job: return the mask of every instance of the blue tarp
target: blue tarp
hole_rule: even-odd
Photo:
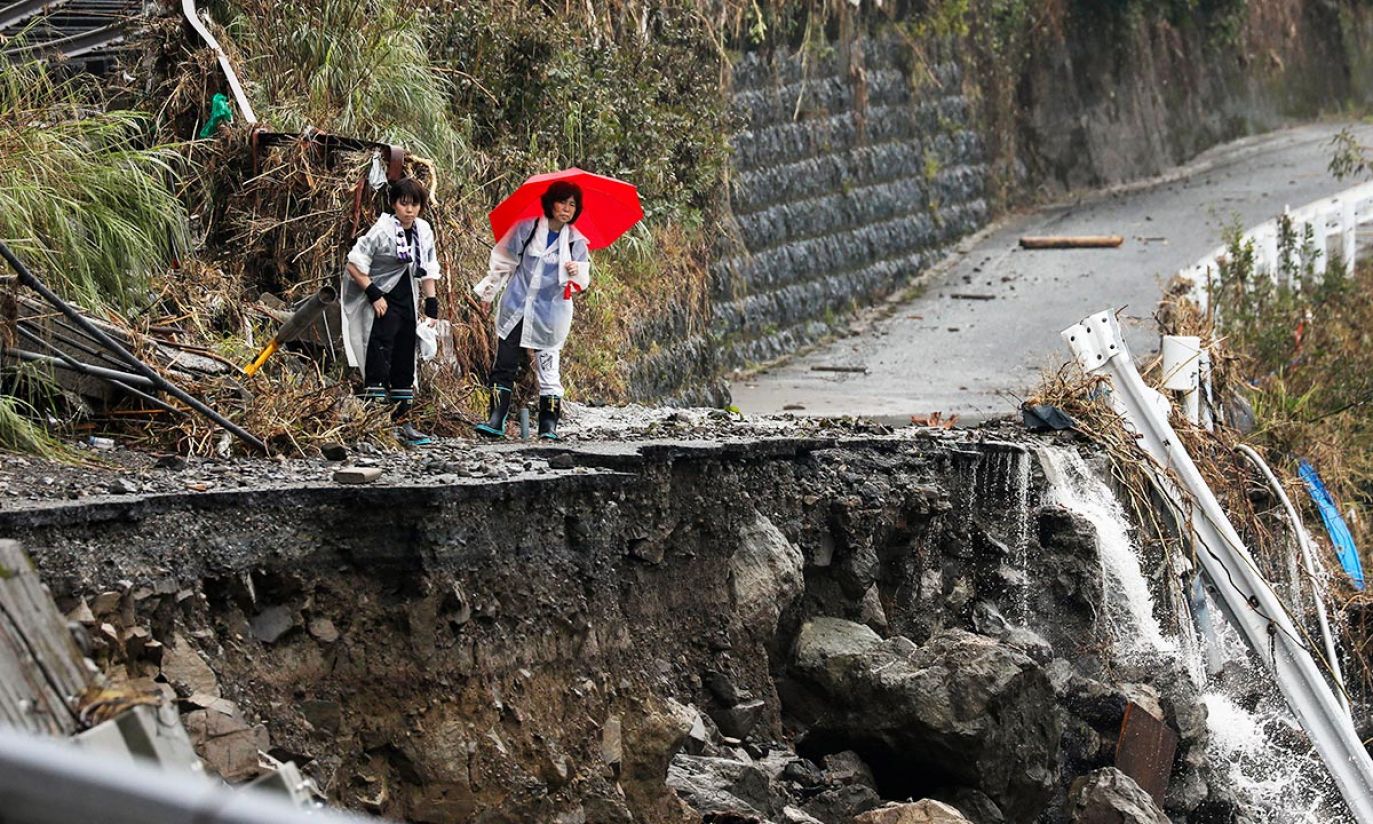
[[[1363,590],[1365,586],[1364,575],[1360,558],[1352,536],[1337,507],[1313,467],[1306,460],[1299,463],[1299,473],[1311,497],[1316,504],[1341,564],[1358,590]]]

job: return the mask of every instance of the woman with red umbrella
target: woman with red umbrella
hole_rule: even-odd
[[[564,391],[560,375],[560,351],[568,336],[573,316],[573,296],[590,286],[589,251],[607,246],[644,216],[633,185],[573,168],[531,178],[490,213],[493,233],[498,240],[491,253],[487,276],[473,288],[484,303],[499,302],[494,321],[499,344],[490,377],[491,400],[488,420],[475,427],[481,435],[503,438],[515,382],[524,357],[521,350],[530,350],[540,385],[538,437],[556,440]]]
[[[487,275],[474,289],[484,302],[493,302],[503,288],[495,320],[498,339],[497,355],[490,376],[490,418],[475,428],[480,434],[503,438],[517,374],[526,348],[533,357],[539,384],[538,437],[556,440],[564,390],[560,378],[560,352],[570,329],[573,312],[572,294],[586,289],[590,284],[587,240],[574,225],[583,210],[583,192],[575,183],[556,181],[545,190],[540,199],[543,217],[518,220],[492,250]]]

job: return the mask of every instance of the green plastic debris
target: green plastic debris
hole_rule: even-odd
[[[232,121],[233,113],[226,96],[220,92],[212,97],[210,117],[204,125],[199,134],[199,139],[205,139],[214,135],[221,124]]]

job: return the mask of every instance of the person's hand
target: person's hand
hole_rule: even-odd
[[[578,272],[577,262],[573,261],[568,261],[565,266],[565,269],[569,275],[575,276]]]
[[[388,306],[386,299],[383,297],[372,302],[372,305],[378,317],[384,316],[387,312]]]

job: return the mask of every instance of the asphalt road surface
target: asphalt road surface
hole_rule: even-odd
[[[1158,349],[1152,316],[1166,278],[1221,244],[1223,229],[1237,222],[1248,228],[1292,207],[1336,194],[1357,181],[1338,181],[1329,174],[1330,140],[1345,124],[1323,123],[1298,127],[1217,147],[1155,182],[1095,194],[1007,219],[969,240],[930,279],[920,295],[862,330],[731,385],[734,401],[745,413],[794,412],[801,415],[861,415],[900,420],[937,411],[972,421],[1014,412],[1043,370],[1057,368],[1070,359],[1058,333],[1084,316],[1104,309],[1125,307],[1122,320],[1137,360]],[[1021,235],[1100,235],[1124,235],[1125,243],[1118,249],[1024,251],[1017,246]],[[816,371],[817,367],[867,368],[868,372]],[[1373,128],[1361,127],[1357,134],[1365,144],[1373,140]]]

